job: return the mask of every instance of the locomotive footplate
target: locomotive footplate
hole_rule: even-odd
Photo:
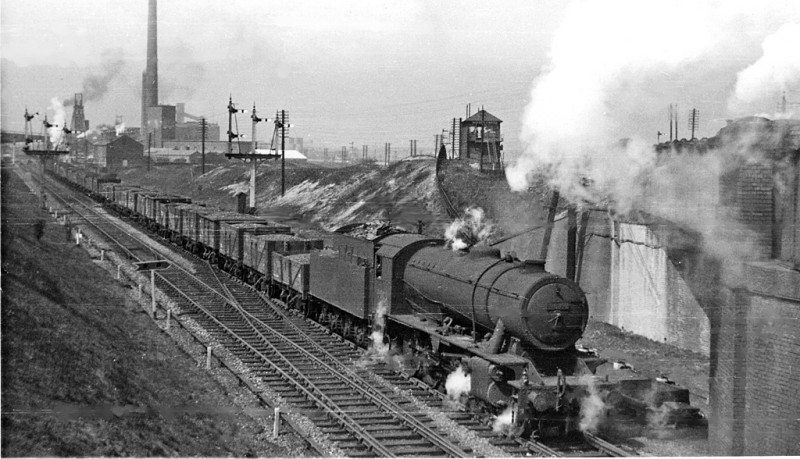
[[[402,315],[392,315],[387,317],[388,319],[406,327],[423,331],[430,336],[432,342],[434,347],[434,352],[438,351],[438,347],[440,343],[464,349],[468,353],[481,358],[493,364],[508,367],[514,367],[521,368],[526,366],[530,362],[523,357],[514,354],[506,353],[500,353],[496,354],[485,352],[481,347],[476,344],[470,336],[462,335],[444,335],[439,332],[437,324],[432,321],[424,320],[417,316],[412,314],[404,314]]]

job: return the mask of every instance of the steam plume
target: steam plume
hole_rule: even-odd
[[[60,141],[63,134],[62,128],[66,125],[66,112],[62,103],[57,97],[52,97],[48,110],[54,113],[53,119],[49,122],[55,126],[48,129],[48,134],[50,138],[50,142],[55,145]]]
[[[605,417],[606,407],[604,402],[595,384],[592,376],[587,375],[581,378],[580,384],[587,386],[588,395],[581,399],[580,412],[580,418],[579,428],[581,431],[596,432]]]
[[[768,100],[773,100],[781,91],[785,91],[800,84],[800,55],[795,44],[800,43],[800,23],[784,25],[773,34],[766,37],[762,44],[763,54],[757,61],[738,73],[736,85],[734,94],[729,103],[733,110],[740,110],[757,102],[763,103]]]
[[[447,376],[445,386],[448,398],[453,401],[460,401],[462,396],[469,393],[471,389],[471,378],[460,365],[456,369]]]
[[[384,333],[386,318],[388,311],[387,301],[381,300],[377,304],[374,320],[373,330],[370,336],[370,343],[366,353],[362,356],[356,364],[361,367],[378,363],[383,362],[387,364],[394,369],[404,369],[404,357],[391,352],[390,346],[384,342]]]
[[[465,210],[464,217],[455,220],[445,231],[445,237],[447,244],[454,251],[466,249],[470,247],[485,241],[494,232],[494,226],[484,219],[484,213],[483,209],[470,207]]]
[[[500,415],[496,416],[492,426],[493,432],[497,434],[509,434],[513,425],[513,406],[509,405]]]
[[[570,5],[552,44],[549,64],[543,74],[534,81],[530,103],[525,111],[521,138],[527,148],[517,162],[505,171],[511,189],[525,190],[533,177],[543,177],[569,201],[579,204],[586,202],[604,204],[621,215],[635,209],[666,218],[700,232],[706,241],[719,241],[713,231],[736,226],[735,218],[717,213],[720,175],[736,163],[764,161],[758,151],[738,145],[717,149],[699,158],[673,151],[656,153],[651,141],[635,138],[621,139],[630,135],[630,124],[645,108],[621,107],[619,101],[627,94],[640,94],[662,74],[685,69],[688,64],[694,64],[720,44],[726,32],[720,25],[732,26],[742,21],[741,4],[732,4],[733,16],[719,5],[684,3],[675,4],[663,3],[656,15],[651,2],[614,1],[610,2],[576,2]],[[790,52],[798,28],[789,24],[764,41],[764,57],[741,73],[737,91],[741,99],[754,100],[760,82],[771,80],[773,88],[797,82],[799,54]],[[722,243],[710,251],[727,259],[749,256],[733,245]],[[779,69],[777,76],[764,71],[768,68]],[[681,24],[681,33],[675,33],[675,24]]]

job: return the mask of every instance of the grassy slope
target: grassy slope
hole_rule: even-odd
[[[152,323],[121,287],[89,259],[87,253],[66,241],[64,228],[53,223],[15,174],[2,170],[2,294],[2,456],[85,456],[113,455],[246,456],[250,455],[285,456],[287,452],[264,441],[263,427],[241,413],[225,395],[225,389],[201,369]],[[47,221],[43,238],[37,241],[31,227],[36,220]]]

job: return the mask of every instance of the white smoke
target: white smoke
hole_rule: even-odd
[[[465,210],[463,218],[459,218],[452,222],[445,231],[445,237],[447,244],[454,251],[466,249],[477,244],[485,242],[494,232],[494,226],[484,219],[484,211],[480,208],[469,207]]]
[[[617,119],[613,97],[620,86],[636,84],[637,79],[646,80],[648,74],[667,71],[700,55],[713,40],[701,15],[686,15],[683,9],[691,4],[667,5],[658,11],[659,21],[652,21],[653,7],[648,2],[630,1],[610,2],[576,2],[567,7],[566,18],[553,41],[548,68],[534,83],[529,104],[524,115],[522,141],[528,148],[514,166],[507,169],[507,179],[514,190],[525,190],[528,185],[527,175],[532,171],[541,168],[552,178],[551,183],[573,202],[586,195],[581,184],[588,175],[600,189],[624,189],[652,164],[654,156],[642,141],[634,141],[623,149],[613,140],[628,136],[622,119]],[[675,24],[681,24],[681,33],[674,33]]]
[[[115,126],[115,131],[117,136],[120,136],[125,133],[126,126],[124,122],[121,123],[116,125]]]
[[[496,416],[493,422],[492,429],[494,433],[499,434],[507,434],[511,433],[511,429],[514,427],[513,422],[513,415],[514,409],[513,405],[509,405],[500,415]]]
[[[447,376],[445,386],[448,398],[453,401],[460,401],[463,395],[468,394],[471,389],[471,376],[465,372],[461,365],[459,366]]]
[[[384,333],[388,311],[388,306],[387,301],[382,299],[377,304],[373,325],[373,330],[370,335],[370,343],[366,353],[356,362],[356,366],[363,367],[383,362],[389,365],[391,369],[396,369],[400,370],[404,369],[404,356],[393,352],[389,344],[385,342],[385,337]]]
[[[66,112],[62,103],[57,97],[52,97],[48,110],[53,112],[53,117],[49,122],[54,126],[48,129],[48,135],[52,144],[58,144],[63,134],[62,128],[66,125]]]
[[[784,91],[796,88],[800,85],[800,52],[797,48],[797,43],[800,43],[800,23],[784,24],[773,34],[766,37],[762,44],[763,54],[757,61],[738,73],[735,91],[729,102],[731,110],[742,111],[756,104],[763,104],[764,101],[773,100]]]
[[[647,2],[621,0],[600,2],[575,2],[567,8],[565,18],[554,39],[545,71],[535,80],[524,116],[521,138],[527,149],[505,173],[512,189],[524,191],[535,177],[544,177],[566,200],[579,205],[586,201],[608,206],[618,213],[624,214],[633,209],[642,210],[687,226],[703,234],[706,241],[718,240],[713,230],[733,226],[731,219],[717,213],[720,176],[739,159],[753,162],[759,160],[757,152],[739,147],[713,151],[699,158],[673,151],[657,153],[652,145],[653,139],[630,138],[636,118],[655,109],[639,99],[632,104],[630,98],[640,94],[652,94],[651,85],[672,73],[689,73],[689,66],[700,67],[702,59],[719,58],[710,53],[725,47],[736,49],[730,30],[734,25],[765,26],[749,16],[760,11],[743,3]],[[770,81],[773,88],[796,81],[798,53],[792,53],[796,28],[789,24],[764,41],[764,58],[740,74],[742,98],[755,99],[759,81]],[[720,247],[721,255],[733,255],[733,247]],[[779,75],[770,75],[766,67],[778,70]],[[786,20],[772,12],[776,19]]]
[[[581,399],[580,410],[580,416],[579,431],[596,432],[606,415],[606,406],[595,384],[594,379],[591,375],[585,375],[580,380],[580,384],[586,386],[588,395]]]
[[[86,131],[78,134],[76,137],[77,138],[85,138],[94,134],[96,131],[92,129],[90,129]]]

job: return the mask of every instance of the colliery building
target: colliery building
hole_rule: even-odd
[[[147,160],[143,153],[144,149],[142,144],[127,135],[122,135],[111,140],[103,140],[93,145],[94,157],[93,162],[101,167],[111,170],[135,166],[141,166],[145,164]]]

